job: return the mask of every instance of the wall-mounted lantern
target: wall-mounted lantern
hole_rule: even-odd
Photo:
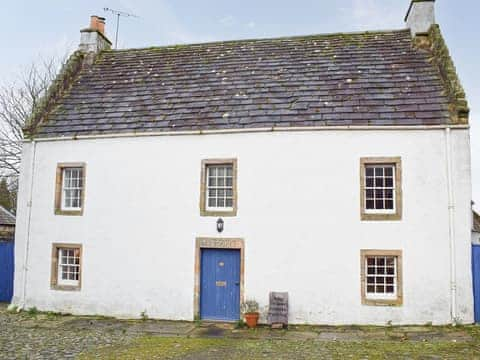
[[[217,229],[217,230],[219,233],[223,232],[224,228],[224,223],[223,219],[219,218],[218,219],[216,223]]]

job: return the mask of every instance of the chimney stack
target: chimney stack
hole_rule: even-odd
[[[427,33],[432,25],[435,24],[435,0],[411,0],[411,3],[406,15],[405,20],[407,26],[411,31],[413,37],[419,34],[423,34]]]
[[[79,50],[88,53],[97,53],[101,51],[106,49],[110,49],[112,44],[109,39],[105,35],[105,18],[93,15],[90,20],[90,24],[89,28],[81,30],[81,37],[80,41]]]

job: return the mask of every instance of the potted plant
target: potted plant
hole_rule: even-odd
[[[247,300],[243,303],[242,304],[241,309],[246,323],[249,328],[255,328],[257,325],[259,317],[259,306],[258,302],[253,299],[249,300]]]

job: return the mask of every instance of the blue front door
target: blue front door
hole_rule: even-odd
[[[227,321],[234,321],[239,319],[240,315],[240,250],[224,249],[202,249],[201,256],[201,282],[200,305],[200,313],[201,319]]]
[[[474,303],[474,310],[475,322],[478,323],[480,322],[480,245],[472,245],[472,273],[473,281]]]

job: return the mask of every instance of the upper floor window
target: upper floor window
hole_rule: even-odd
[[[365,167],[365,210],[372,213],[376,212],[383,213],[395,212],[395,200],[394,196],[395,188],[395,164],[367,164]]]
[[[232,210],[233,206],[233,164],[220,164],[218,165],[207,165],[207,187],[206,191],[207,201],[207,210]]]
[[[201,198],[200,201],[201,215],[206,216],[235,216],[237,211],[236,206],[237,198],[236,183],[237,163],[235,159],[229,159],[225,160],[202,160]]]
[[[83,213],[84,198],[85,192],[85,164],[74,163],[76,164],[59,164],[57,168],[56,188],[55,213],[59,215],[82,215]]]
[[[62,203],[62,210],[80,210],[82,206],[83,177],[83,168],[73,168],[64,168],[63,171]]]
[[[401,185],[401,162],[400,158],[361,158],[361,216],[362,220],[400,220],[402,212]]]

